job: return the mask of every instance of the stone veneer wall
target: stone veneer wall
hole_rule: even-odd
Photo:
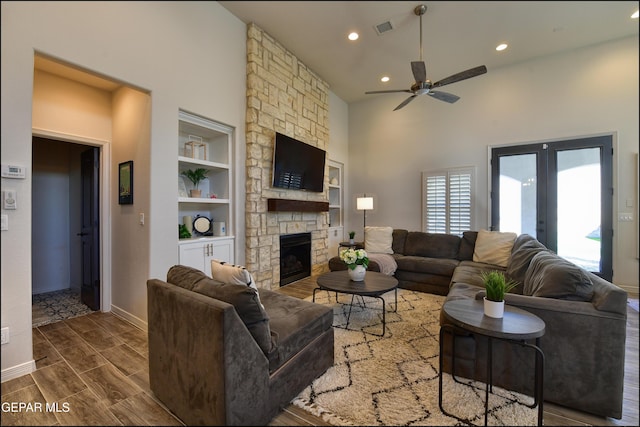
[[[322,149],[327,150],[329,140],[328,107],[328,85],[303,64],[290,52],[255,24],[250,23],[247,30],[247,73],[246,154],[246,268],[251,271],[258,287],[270,289],[279,287],[280,277],[280,246],[279,235],[312,232],[311,252],[312,276],[327,270],[328,238],[328,213],[267,212],[267,198],[319,201],[328,201],[327,188],[327,165],[325,171],[325,189],[323,193],[278,189],[271,187],[273,147],[276,131]]]

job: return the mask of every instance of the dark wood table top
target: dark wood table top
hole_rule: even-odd
[[[483,300],[461,299],[446,302],[443,307],[443,314],[450,323],[471,332],[497,338],[516,340],[526,340],[538,338],[545,334],[545,325],[544,321],[532,313],[516,307],[505,305],[503,318],[494,318],[484,315]]]
[[[398,287],[398,281],[393,277],[378,272],[366,271],[365,279],[360,282],[351,281],[347,270],[329,272],[318,276],[317,281],[318,287],[325,290],[364,296],[379,296]]]

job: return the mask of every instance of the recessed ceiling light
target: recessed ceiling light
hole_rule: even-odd
[[[348,39],[352,41],[354,41],[358,39],[359,38],[359,34],[355,32],[351,32],[348,36]]]
[[[497,51],[501,51],[505,50],[508,46],[507,44],[503,43],[499,45],[496,48]]]
[[[387,82],[391,79],[387,76],[383,76],[381,79],[382,82]]]
[[[638,19],[639,15],[639,11],[637,9],[631,16],[632,19]]]

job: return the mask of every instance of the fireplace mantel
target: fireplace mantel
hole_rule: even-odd
[[[269,198],[267,207],[269,212],[329,212],[329,202],[309,201],[303,200],[281,199]]]

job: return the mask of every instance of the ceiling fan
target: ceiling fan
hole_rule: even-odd
[[[426,78],[426,66],[423,60],[422,37],[422,17],[427,9],[427,5],[419,5],[414,8],[414,13],[420,17],[420,61],[411,61],[411,67],[415,82],[409,90],[392,90],[370,91],[364,93],[367,94],[389,93],[404,92],[412,94],[395,108],[394,111],[401,109],[418,96],[426,94],[436,99],[450,103],[453,103],[460,99],[458,96],[445,92],[433,90],[440,87],[483,74],[487,72],[487,68],[483,65],[460,72],[433,83]]]

